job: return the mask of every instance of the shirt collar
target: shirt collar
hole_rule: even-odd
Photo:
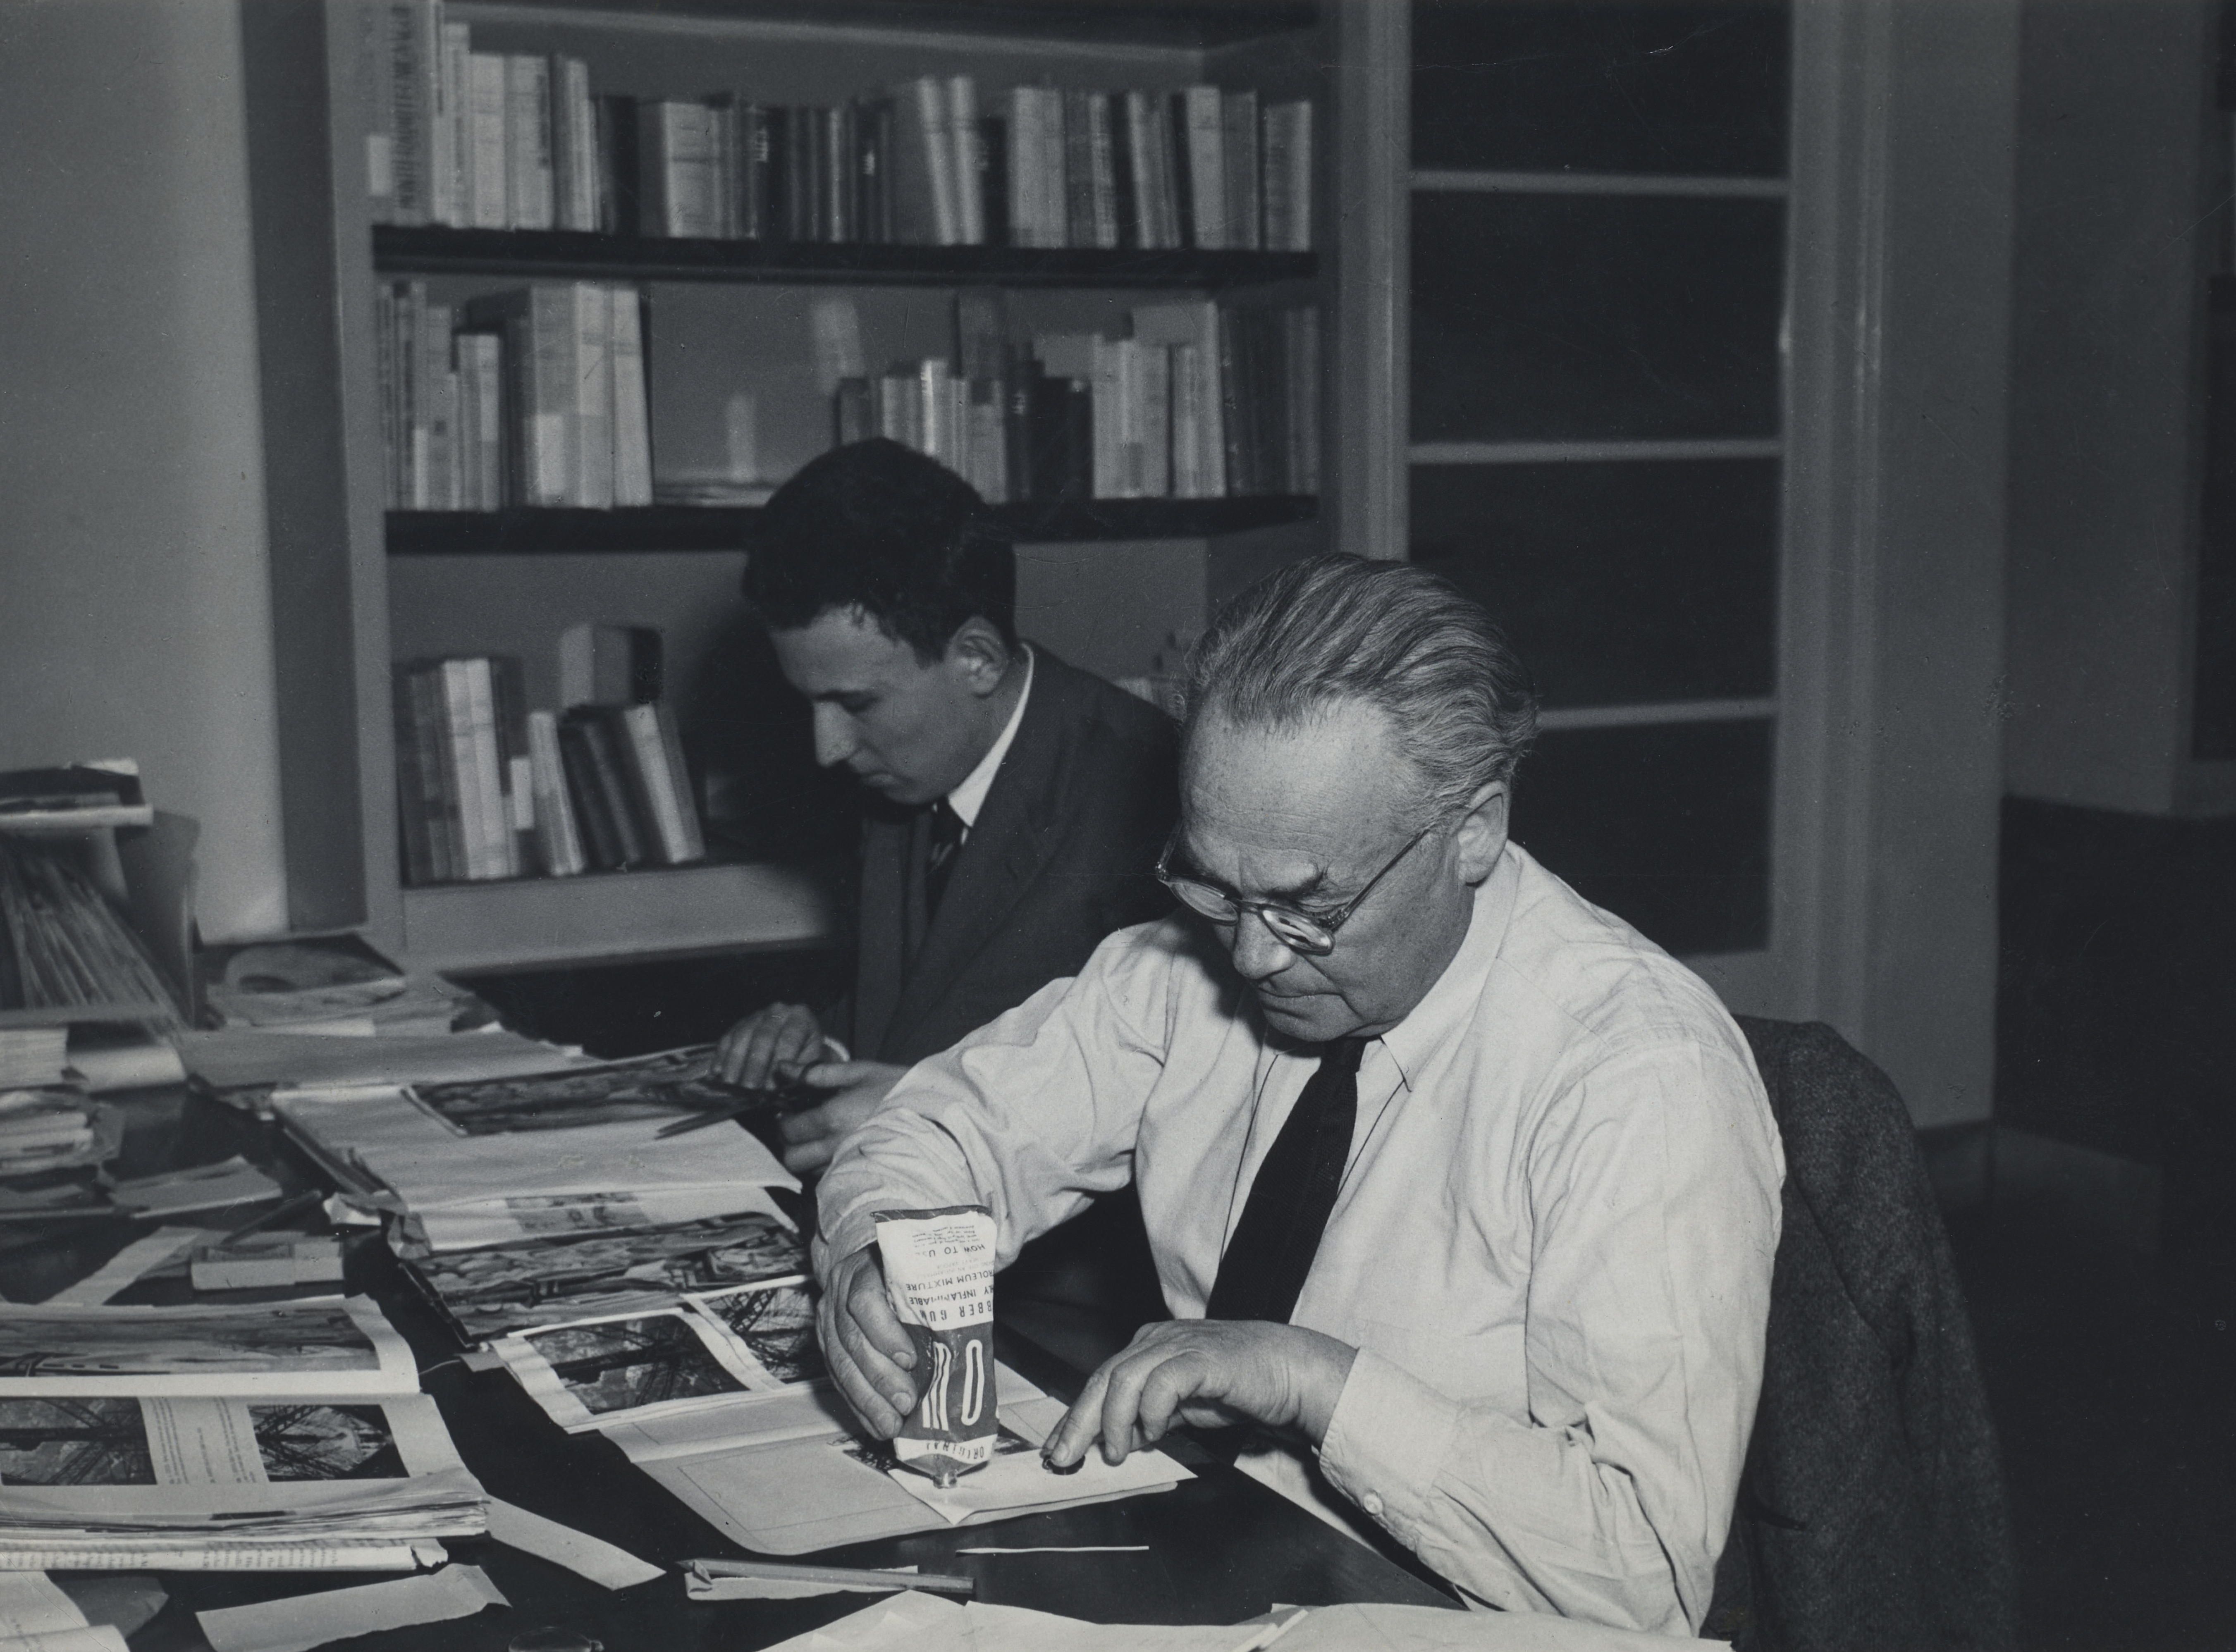
[[[1516,854],[1509,846],[1475,893],[1468,931],[1454,957],[1424,997],[1402,1021],[1382,1036],[1380,1041],[1410,1090],[1425,1063],[1463,1024],[1483,996],[1492,966],[1501,951],[1513,912],[1521,873]]]
[[[1032,688],[1035,659],[1029,645],[1021,644],[1026,661],[1025,681],[1016,704],[1000,735],[968,776],[944,800],[960,819],[966,833],[975,826],[996,773],[1018,731]]]

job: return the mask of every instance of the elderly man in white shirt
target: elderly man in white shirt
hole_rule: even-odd
[[[1777,1132],[1746,1042],[1707,985],[1617,918],[1584,901],[1507,837],[1513,768],[1536,727],[1528,680],[1483,610],[1422,569],[1331,555],[1288,568],[1237,600],[1200,644],[1193,667],[1180,824],[1161,872],[1190,912],[1112,935],[1083,968],[911,1072],[839,1153],[819,1192],[823,1335],[836,1379],[867,1427],[890,1436],[916,1398],[909,1344],[887,1305],[872,1236],[876,1210],[983,1201],[998,1221],[1000,1259],[1128,1180],[1136,1185],[1172,1320],[1152,1325],[1093,1375],[1046,1451],[1058,1469],[1096,1448],[1115,1462],[1180,1421],[1261,1430],[1243,1465],[1332,1519],[1372,1519],[1476,1603],[1680,1635],[1699,1629],[1730,1519],[1759,1383],[1783,1167]]]

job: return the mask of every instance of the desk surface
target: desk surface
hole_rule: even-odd
[[[981,1599],[1109,1622],[1233,1622],[1257,1615],[1275,1601],[1308,1604],[1358,1601],[1451,1605],[1449,1596],[1230,1468],[1189,1452],[1198,1478],[1172,1491],[1116,1503],[838,1549],[811,1558],[850,1565],[903,1566],[975,1576]],[[504,1372],[469,1372],[454,1339],[404,1282],[384,1245],[369,1234],[351,1244],[347,1288],[377,1297],[418,1355],[425,1390],[437,1400],[461,1455],[490,1494],[614,1543],[655,1563],[742,1553],[595,1435],[569,1436],[549,1422]],[[838,1596],[792,1602],[687,1603],[677,1574],[615,1593],[490,1540],[451,1540],[453,1558],[481,1565],[512,1603],[506,1610],[339,1643],[365,1652],[503,1652],[515,1636],[547,1625],[577,1629],[615,1652],[740,1652],[769,1645],[859,1609],[866,1596]],[[319,1184],[276,1128],[177,1091],[124,1100],[128,1130],[115,1174],[127,1178],[246,1155],[293,1189]],[[0,1228],[0,1295],[37,1302],[94,1269],[148,1224],[85,1219]],[[393,1574],[162,1574],[171,1603],[131,1641],[137,1652],[186,1652],[203,1647],[194,1611],[374,1581]],[[955,1557],[957,1547],[1147,1543],[1148,1552],[1070,1556]],[[1070,1392],[1063,1372],[1028,1345],[1005,1349],[1008,1358],[1054,1392]],[[119,1297],[125,1303],[194,1300],[184,1280],[147,1281]],[[237,1302],[303,1293],[227,1293]]]

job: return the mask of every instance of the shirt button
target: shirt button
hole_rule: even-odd
[[[1362,1507],[1370,1517],[1379,1518],[1384,1511],[1384,1502],[1378,1493],[1368,1491],[1362,1499]]]

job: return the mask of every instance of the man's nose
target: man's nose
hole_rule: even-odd
[[[1231,958],[1238,972],[1253,984],[1267,980],[1294,962],[1295,953],[1275,937],[1259,913],[1246,912],[1237,918],[1230,946]]]
[[[838,707],[819,704],[812,708],[812,729],[816,762],[828,768],[842,763],[859,747],[859,742],[850,718]]]

